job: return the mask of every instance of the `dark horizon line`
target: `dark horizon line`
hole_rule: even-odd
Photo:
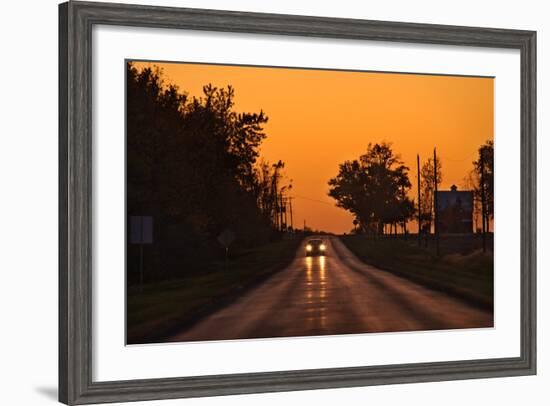
[[[392,74],[426,76],[457,77],[466,78],[472,78],[495,79],[497,76],[486,75],[447,74],[443,73],[421,73],[417,72],[395,71],[367,70],[355,69],[333,68],[311,67],[306,67],[267,65],[260,65],[244,64],[230,63],[208,62],[182,61],[158,60],[124,58],[124,63],[134,62],[157,63],[192,65],[200,65],[223,66],[249,68],[274,68],[294,70],[305,70],[328,71],[340,72],[361,73],[375,73],[391,75]]]

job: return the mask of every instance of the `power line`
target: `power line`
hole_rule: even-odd
[[[295,195],[292,197],[296,198],[303,199],[319,203],[321,203],[326,205],[335,206],[335,204],[331,203],[330,203],[326,201],[319,200],[303,196]]]
[[[443,161],[460,162],[471,161],[473,162],[471,158],[456,159],[450,158],[447,156],[441,156],[440,154],[440,160]]]

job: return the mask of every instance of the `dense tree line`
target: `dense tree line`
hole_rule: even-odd
[[[398,224],[405,233],[407,221],[415,214],[414,202],[407,196],[411,186],[408,174],[409,169],[393,151],[390,144],[386,143],[369,144],[366,152],[357,159],[340,164],[338,175],[329,181],[329,195],[337,201],[337,205],[351,212],[355,218],[354,223],[360,232],[379,234],[384,234],[389,226],[389,233],[397,233]]]
[[[216,237],[226,229],[236,236],[234,246],[238,249],[254,247],[277,237],[273,222],[273,214],[282,184],[282,161],[272,165],[266,162],[258,162],[260,145],[266,136],[264,126],[269,119],[264,112],[237,112],[234,108],[235,91],[232,87],[218,88],[209,84],[204,86],[201,97],[192,97],[175,86],[163,83],[161,71],[149,68],[138,70],[129,62],[127,72],[127,215],[149,215],[154,217],[154,243],[149,247],[145,264],[147,279],[160,279],[197,271],[200,265],[222,255]],[[134,247],[129,246],[129,267],[135,268],[137,260]]]

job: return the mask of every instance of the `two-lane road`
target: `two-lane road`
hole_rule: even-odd
[[[356,258],[338,238],[325,238],[328,255],[320,257],[305,257],[304,241],[291,265],[276,274],[232,304],[212,314],[191,327],[173,336],[171,341],[190,341],[337,334],[463,328],[490,327],[494,324],[492,312],[480,310],[460,300],[363,263]]]

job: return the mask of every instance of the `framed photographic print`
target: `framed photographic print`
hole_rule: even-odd
[[[60,401],[67,404],[111,402],[522,375],[536,373],[535,311],[536,181],[536,85],[535,32],[526,31],[97,3],[69,2],[60,5],[60,391]]]

